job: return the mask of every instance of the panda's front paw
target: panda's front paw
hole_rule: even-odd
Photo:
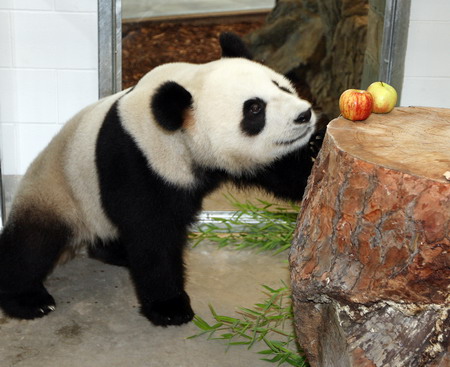
[[[190,298],[184,290],[181,294],[167,300],[155,301],[142,305],[141,310],[142,314],[148,318],[153,324],[157,326],[180,325],[188,322],[193,319],[194,313],[190,305]]]

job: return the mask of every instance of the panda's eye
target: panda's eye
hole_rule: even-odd
[[[254,103],[252,103],[249,109],[249,112],[255,115],[259,114],[262,110],[262,105],[256,102]]]
[[[257,116],[264,112],[266,104],[262,99],[258,98],[252,98],[254,99],[247,100],[244,104],[244,115],[249,116],[247,117],[251,118],[251,116]]]

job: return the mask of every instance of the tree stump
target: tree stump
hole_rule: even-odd
[[[335,367],[357,367],[450,366],[449,347],[450,321],[450,182],[442,175],[450,169],[450,110],[431,108],[396,108],[393,112],[383,115],[372,114],[365,122],[352,122],[340,117],[329,124],[322,149],[316,161],[306,189],[290,256],[291,275],[297,337],[312,366]]]

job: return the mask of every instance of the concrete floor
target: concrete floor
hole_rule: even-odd
[[[226,346],[220,341],[209,341],[204,337],[185,339],[199,331],[192,323],[183,326],[163,328],[155,327],[139,314],[135,295],[126,269],[110,266],[81,256],[56,269],[46,283],[57,304],[57,310],[42,319],[27,321],[13,320],[0,316],[0,367],[129,367],[249,367],[270,366],[267,362],[261,361],[256,349],[248,350],[244,347],[233,347],[226,353]],[[188,281],[187,286],[195,312],[208,321],[212,321],[207,304],[212,304],[219,314],[232,316],[238,306],[250,307],[264,299],[261,284],[279,288],[281,280],[288,281],[286,254],[274,255],[239,250],[219,249],[213,244],[201,244],[187,252]]]

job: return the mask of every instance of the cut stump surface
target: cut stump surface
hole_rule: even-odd
[[[291,272],[296,328],[300,344],[305,350],[312,366],[332,367],[337,366],[396,366],[450,366],[449,353],[450,316],[450,183],[443,174],[450,169],[450,109],[411,108],[396,108],[392,113],[381,115],[373,114],[364,122],[352,122],[340,117],[329,124],[323,146],[314,166],[305,194],[290,257]]]

